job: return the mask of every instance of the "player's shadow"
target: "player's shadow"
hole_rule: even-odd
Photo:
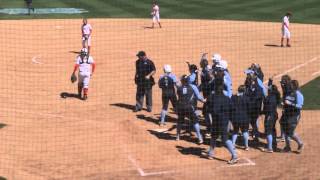
[[[80,52],[78,51],[69,51],[69,53],[80,54]]]
[[[7,126],[6,124],[2,123],[0,123],[0,129],[1,129]],[[0,178],[0,180],[1,180],[1,179]]]
[[[263,46],[270,47],[282,47],[280,45],[274,44],[266,44]]]
[[[126,109],[134,111],[133,110],[135,109],[135,105],[128,104],[122,103],[113,103],[115,104],[110,104],[110,106],[113,106],[122,108]],[[146,110],[146,108],[141,109],[144,110]]]
[[[159,124],[160,120],[160,117],[156,118],[150,116],[146,116],[143,114],[139,114],[135,116],[138,117],[136,118],[143,120],[148,121],[146,122],[151,122],[155,124]],[[178,121],[174,118],[170,116],[166,116],[166,122],[169,122],[174,123]]]
[[[155,29],[151,26],[144,26],[141,28],[146,29]]]
[[[149,133],[155,136],[159,139],[168,140],[174,140],[177,138],[173,135],[168,133],[167,132],[171,131],[177,127],[173,126],[164,132],[160,132],[153,130],[148,130]]]
[[[79,94],[65,92],[61,92],[63,93],[60,93],[60,97],[64,99],[69,98],[73,98],[80,99],[78,95]]]

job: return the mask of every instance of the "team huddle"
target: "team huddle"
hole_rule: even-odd
[[[163,69],[164,74],[160,76],[158,83],[159,88],[162,90],[162,109],[160,115],[159,125],[164,126],[169,103],[170,101],[177,116],[177,125],[176,140],[180,140],[182,136],[181,131],[187,117],[193,126],[199,144],[203,143],[205,137],[210,139],[210,147],[207,153],[202,154],[210,159],[214,159],[214,151],[219,137],[231,154],[231,160],[227,161],[230,165],[238,162],[238,158],[236,148],[236,143],[238,135],[241,131],[243,138],[243,149],[249,151],[249,129],[251,125],[252,131],[251,135],[253,142],[258,142],[262,135],[257,122],[260,116],[264,115],[264,132],[267,142],[266,146],[261,148],[263,152],[271,153],[276,151],[287,152],[291,151],[290,141],[293,140],[297,142],[298,146],[297,152],[301,153],[304,146],[302,141],[297,135],[295,131],[300,119],[303,102],[303,96],[299,89],[299,84],[297,80],[292,80],[289,75],[283,75],[280,82],[282,91],[282,97],[272,78],[270,78],[267,85],[263,84],[264,76],[263,72],[259,64],[252,64],[249,68],[244,71],[246,78],[244,83],[238,87],[237,93],[233,94],[232,89],[232,79],[228,69],[228,62],[222,59],[220,54],[214,54],[212,57],[212,65],[209,65],[207,54],[203,54],[200,61],[201,70],[199,71],[196,65],[188,63],[189,74],[181,76],[179,81],[175,75],[170,65],[164,65]],[[146,95],[148,112],[152,112],[152,86],[156,84],[153,77],[156,71],[154,64],[146,55],[145,51],[140,51],[137,55],[139,59],[136,62],[135,84],[137,85],[136,104],[135,112],[142,110],[144,95]],[[280,150],[277,146],[277,134],[276,125],[278,118],[277,107],[279,107],[283,110],[280,118],[281,136],[284,137],[285,145],[284,149]],[[202,115],[204,119],[206,131],[204,137],[200,131],[200,117],[198,101],[202,102]]]

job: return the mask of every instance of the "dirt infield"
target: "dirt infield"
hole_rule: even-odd
[[[253,148],[248,152],[238,150],[241,161],[237,166],[225,166],[230,154],[223,148],[218,148],[216,156],[222,160],[209,160],[200,157],[201,152],[207,149],[208,145],[195,145],[195,138],[186,138],[178,142],[174,141],[175,129],[165,133],[159,133],[157,124],[161,105],[159,88],[154,88],[154,103],[153,114],[143,111],[136,114],[131,111],[135,103],[134,66],[136,52],[143,49],[155,63],[158,69],[156,79],[162,74],[161,67],[166,63],[171,64],[175,73],[181,75],[187,72],[186,60],[199,64],[200,52],[219,52],[228,62],[233,81],[233,90],[244,80],[243,70],[253,62],[260,63],[265,73],[265,78],[274,75],[279,78],[282,73],[288,73],[303,84],[316,77],[311,76],[320,69],[320,26],[312,25],[292,24],[292,48],[278,48],[280,37],[280,23],[225,21],[184,20],[163,20],[163,29],[149,29],[150,20],[136,19],[98,19],[89,21],[94,28],[92,55],[97,63],[97,69],[91,81],[88,101],[84,102],[74,98],[61,99],[60,93],[76,93],[76,86],[69,81],[76,55],[73,51],[81,49],[80,20],[54,20],[0,21],[0,41],[2,45],[0,52],[1,87],[0,92],[0,175],[15,180],[98,179],[207,179],[213,177],[220,179],[245,179],[249,177],[257,179],[303,179],[314,179],[320,176],[318,168],[320,162],[319,147],[319,111],[304,111],[298,131],[307,146],[301,156],[294,153],[286,154],[275,153],[265,154]],[[175,124],[172,118],[165,128],[170,128]],[[174,113],[168,116],[175,118]]]

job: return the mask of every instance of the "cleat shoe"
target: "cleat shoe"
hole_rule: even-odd
[[[179,135],[176,137],[176,141],[180,141],[180,136]]]
[[[263,152],[269,153],[273,153],[274,152],[273,149],[262,149]]]
[[[201,140],[198,140],[198,144],[200,145],[203,144],[204,140],[203,142],[203,139],[199,139]]]
[[[304,144],[300,144],[298,147],[297,151],[299,154],[303,152],[302,151],[304,148]]]
[[[244,149],[245,151],[249,151],[249,147],[245,147]]]
[[[83,100],[86,101],[87,99],[87,95],[84,95]]]
[[[287,47],[291,47],[291,45],[289,44],[287,44]]]
[[[286,146],[287,147],[283,147],[285,148],[280,151],[283,153],[287,153],[291,152],[291,148]]]
[[[237,163],[238,162],[238,158],[233,158],[227,162],[228,164],[232,165]]]

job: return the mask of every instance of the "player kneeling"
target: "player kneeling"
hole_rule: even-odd
[[[76,58],[76,62],[72,76],[73,75],[74,77],[76,72],[79,68],[78,79],[79,77],[78,86],[78,97],[81,99],[86,100],[87,98],[89,83],[90,79],[93,74],[95,70],[95,65],[94,61],[92,57],[88,55],[88,50],[85,48],[83,48],[80,53],[80,55]],[[82,99],[82,89],[84,95]]]

